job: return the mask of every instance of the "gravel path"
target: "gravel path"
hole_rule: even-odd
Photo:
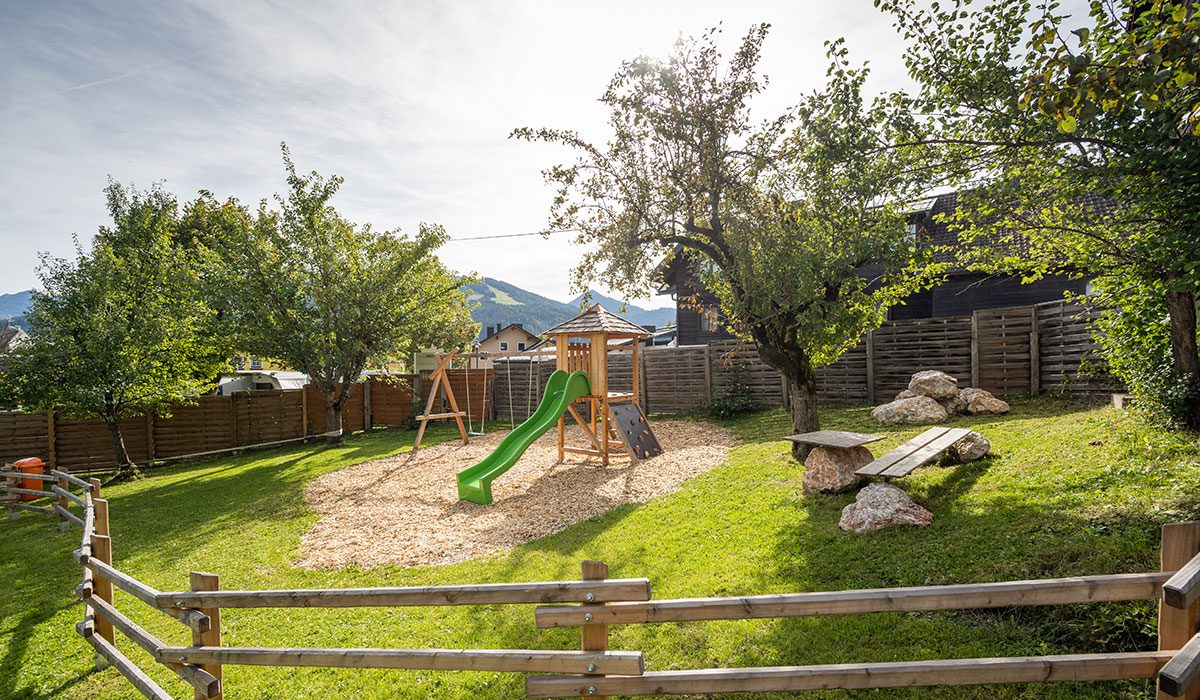
[[[333,569],[352,565],[367,568],[387,564],[408,566],[449,564],[506,550],[627,503],[637,503],[676,490],[683,481],[722,464],[735,440],[731,431],[707,421],[655,420],[652,426],[666,453],[633,466],[620,457],[608,467],[570,455],[565,463],[557,464],[556,434],[552,430],[532,445],[517,464],[493,483],[494,504],[486,507],[457,499],[455,474],[481,460],[497,446],[506,432],[473,438],[467,447],[455,442],[422,448],[414,459],[407,454],[357,465],[318,478],[306,490],[307,501],[322,517],[303,538],[299,567]],[[582,431],[569,429],[569,445],[585,442]]]

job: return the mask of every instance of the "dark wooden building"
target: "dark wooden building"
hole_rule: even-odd
[[[1050,276],[1024,285],[1019,277],[1010,275],[989,275],[958,268],[951,271],[944,282],[933,288],[914,295],[889,310],[888,318],[894,320],[966,315],[976,310],[1028,305],[1061,299],[1068,293],[1085,294],[1088,281],[1060,276]],[[732,337],[725,327],[714,296],[705,290],[687,253],[677,249],[676,254],[659,268],[659,294],[670,294],[675,301],[679,345],[699,345]],[[951,192],[930,198],[912,217],[910,225],[920,239],[938,247],[942,262],[955,262],[962,245],[956,232],[939,219],[939,215],[953,213],[957,205],[957,193]]]

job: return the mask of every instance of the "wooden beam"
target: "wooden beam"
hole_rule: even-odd
[[[1159,674],[1159,690],[1173,697],[1186,697],[1195,685],[1197,680],[1200,676],[1200,634],[1194,636],[1182,649],[1178,651],[1162,669]]]
[[[827,689],[864,689],[942,685],[953,686],[999,683],[1031,683],[1153,678],[1170,658],[1169,652],[1145,652],[1065,655],[1033,657],[963,659],[928,661],[674,671],[647,673],[641,676],[612,677],[576,676],[537,676],[526,679],[527,697],[542,698],[616,695],[660,695],[747,692],[780,692]]]
[[[81,596],[93,614],[103,618],[132,641],[156,658],[164,644],[148,632],[107,603],[94,597]],[[198,666],[180,663],[166,659],[157,659],[191,685],[206,698],[220,697],[220,680]]]
[[[1200,598],[1200,554],[1195,555],[1163,585],[1163,600],[1165,604],[1177,609],[1186,609]]]
[[[590,581],[489,584],[451,586],[289,590],[164,592],[157,595],[157,606],[161,608],[234,608],[317,607],[321,608],[515,604],[608,602],[613,601],[650,601],[650,582],[645,578]]]
[[[1169,573],[1155,572],[992,583],[873,589],[734,597],[656,600],[649,602],[615,602],[611,605],[543,606],[534,611],[538,628],[577,626],[588,623],[625,624],[772,618],[892,612],[910,612],[1106,602],[1158,598]]]
[[[539,673],[584,673],[589,668],[603,669],[607,672],[624,676],[641,674],[643,667],[641,652],[620,652],[592,653],[569,651],[519,650],[348,648],[281,648],[194,646],[190,647],[163,647],[155,656],[160,659],[203,665],[214,664],[266,666],[399,669],[422,670],[458,670]]]
[[[83,623],[79,623],[76,630],[89,642],[99,656],[108,664],[119,671],[142,695],[153,700],[173,700],[171,696],[167,693],[139,668],[117,650],[111,642],[96,634],[90,633],[89,628]]]
[[[1200,552],[1200,521],[1167,524],[1162,527],[1161,566],[1164,571],[1185,571]],[[1158,649],[1172,652],[1183,649],[1200,630],[1200,603],[1194,602],[1180,610],[1164,602],[1160,602],[1158,630],[1159,636]],[[1200,700],[1200,687],[1187,690],[1182,697],[1186,700]],[[1159,700],[1176,697],[1160,686],[1157,693]]]

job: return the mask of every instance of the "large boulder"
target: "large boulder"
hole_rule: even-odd
[[[967,387],[960,390],[959,395],[965,402],[969,403],[972,398],[978,396],[995,397],[992,393],[980,388],[972,387]]]
[[[951,415],[962,415],[968,413],[968,403],[961,393],[951,398],[937,399],[938,403]]]
[[[913,397],[917,395],[908,389],[904,389],[896,395],[894,400],[899,400]]]
[[[1010,412],[1010,407],[1008,403],[991,395],[976,394],[967,402],[967,409],[970,414],[1004,414]]]
[[[803,488],[805,492],[838,493],[847,491],[859,485],[864,479],[854,473],[871,462],[874,457],[868,448],[861,446],[842,448],[815,446],[804,462]]]
[[[908,525],[924,526],[930,524],[933,518],[932,513],[915,503],[901,488],[889,483],[873,483],[860,490],[855,502],[844,507],[839,523],[840,529],[860,533],[867,533],[887,528]]]
[[[934,399],[924,396],[916,396],[911,398],[901,399],[876,407],[871,414],[872,419],[881,424],[931,424],[945,421],[949,416],[947,410]]]
[[[925,370],[912,375],[908,388],[914,395],[925,396],[935,399],[947,399],[955,397],[959,392],[957,379],[947,373],[935,370]]]
[[[967,435],[956,442],[947,450],[944,461],[951,463],[964,463],[979,460],[990,452],[991,444],[986,438],[976,431],[970,431]]]

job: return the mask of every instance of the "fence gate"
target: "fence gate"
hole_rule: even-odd
[[[1007,396],[1030,393],[1036,394],[1038,390],[1038,372],[1032,365],[1038,360],[1032,349],[1037,347],[1037,332],[1036,313],[1034,307],[1024,307],[976,310],[972,317],[972,352],[971,385],[1002,396]]]

